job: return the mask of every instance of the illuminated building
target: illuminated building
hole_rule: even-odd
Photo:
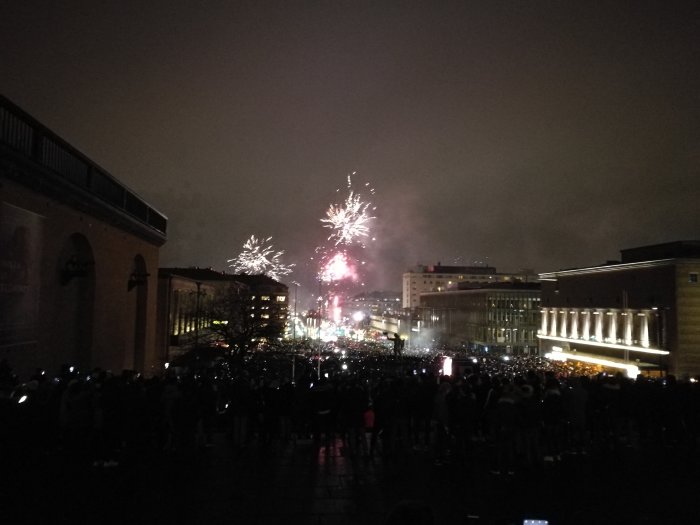
[[[285,327],[288,320],[289,310],[289,291],[287,286],[265,275],[256,275],[237,274],[229,276],[234,280],[247,286],[250,294],[250,303],[253,310],[250,315],[264,324],[275,324]]]
[[[212,343],[211,318],[211,305],[218,289],[226,283],[222,278],[226,275],[210,269],[196,268],[160,268],[158,274],[159,283],[158,290],[158,328],[157,345],[164,361],[168,362],[189,350]]]
[[[371,315],[380,316],[385,315],[390,316],[399,313],[401,309],[401,294],[397,292],[377,291],[366,293],[361,293],[346,299],[346,308],[355,312],[362,312],[367,315]]]
[[[444,266],[439,263],[435,265],[419,265],[403,273],[402,308],[413,308],[420,305],[420,294],[425,293],[443,291],[460,286],[468,286],[477,287],[492,283],[505,282],[535,282],[537,277],[530,272],[525,270],[519,274],[511,274],[497,273],[496,268],[488,266]]]
[[[167,219],[110,174],[5,98],[0,97],[0,351],[20,376],[40,366],[52,371],[68,363],[84,371],[96,367],[121,372],[124,368],[147,373],[160,372],[159,357],[155,351],[156,279],[150,276],[157,271],[159,249],[166,239]]]
[[[427,293],[420,294],[420,307],[413,310],[412,330],[414,338],[427,333],[432,340],[451,345],[461,344],[475,350],[521,355],[537,354],[537,330],[539,321],[540,301],[540,291],[538,283],[505,282],[489,284],[476,288]]]
[[[220,321],[211,316],[218,293],[234,293],[241,297],[241,307],[240,316],[245,315],[257,326],[278,325],[282,335],[288,319],[288,287],[264,275],[229,274],[206,268],[160,268],[159,274],[158,323],[158,350],[167,362],[189,350],[216,343],[217,332],[212,324]]]
[[[552,272],[540,274],[542,286],[542,307],[539,334],[541,353],[553,359],[570,359],[604,365],[608,368],[620,370],[632,376],[638,371],[655,373],[667,371],[680,376],[700,374],[700,285],[697,278],[700,273],[700,241],[681,241],[620,251],[621,261],[593,267]]]

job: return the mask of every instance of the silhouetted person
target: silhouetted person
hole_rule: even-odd
[[[386,337],[393,342],[393,352],[395,356],[401,356],[404,346],[404,341],[398,333],[394,333],[393,337]]]

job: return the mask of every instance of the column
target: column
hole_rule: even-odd
[[[564,338],[568,337],[567,330],[567,325],[568,311],[566,310],[562,310],[561,312],[560,310],[561,320],[560,337]]]
[[[583,327],[581,335],[581,338],[585,340],[590,340],[591,318],[591,312],[588,308],[582,312],[584,317],[583,318]]]
[[[570,337],[575,339],[579,339],[579,311],[580,310],[576,309],[570,312],[571,316],[571,326]]]
[[[603,325],[604,321],[603,316],[605,315],[603,311],[597,310],[594,312],[595,318],[595,337],[596,341],[600,342],[604,342],[603,331]]]
[[[641,346],[645,348],[650,348],[649,327],[649,316],[648,312],[645,312],[637,315],[641,317],[640,328],[639,326],[640,331],[639,338]]]
[[[617,343],[617,311],[612,311],[607,313],[608,323],[608,328],[607,332],[608,336],[606,341],[612,343]]]
[[[548,335],[548,327],[549,311],[546,309],[542,309],[541,312],[541,326],[540,333],[543,335]]]
[[[633,327],[634,313],[629,310],[623,313],[624,319],[624,343],[627,345],[633,345]]]

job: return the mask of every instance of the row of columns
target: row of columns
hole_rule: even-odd
[[[640,346],[646,348],[650,348],[650,319],[653,314],[653,310],[616,309],[543,308],[541,312],[541,323],[540,334],[550,336],[594,341],[606,343]]]

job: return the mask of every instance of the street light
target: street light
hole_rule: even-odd
[[[297,313],[297,292],[300,285],[297,281],[292,281],[292,283],[295,287],[294,292],[294,304],[293,327],[293,340],[296,341],[296,335]]]

